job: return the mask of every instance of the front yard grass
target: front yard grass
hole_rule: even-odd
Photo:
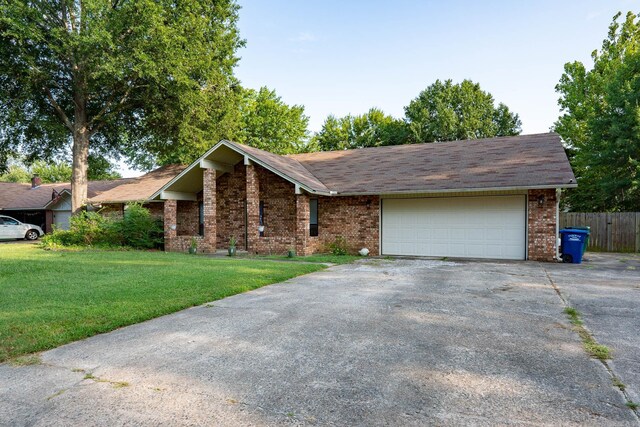
[[[63,344],[222,298],[325,268],[322,264],[273,262],[268,260],[211,258],[174,253],[130,251],[93,251],[63,252],[45,251],[34,245],[24,244],[0,244],[0,362],[23,355],[56,347]]]

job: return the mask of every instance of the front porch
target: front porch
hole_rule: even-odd
[[[307,243],[309,231],[309,196],[296,191],[295,185],[240,156],[235,163],[202,161],[197,169],[193,169],[190,176],[183,179],[191,184],[188,192],[185,185],[175,185],[181,191],[163,191],[160,196],[164,201],[165,251],[188,251],[192,241],[196,242],[198,252],[211,253],[228,250],[230,238],[236,238],[236,250],[254,254],[278,254],[293,249],[300,255],[310,254],[310,247]]]

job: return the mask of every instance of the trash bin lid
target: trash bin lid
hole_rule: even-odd
[[[586,235],[590,234],[589,230],[578,229],[570,228],[566,228],[559,231],[561,233],[583,234],[587,234]]]

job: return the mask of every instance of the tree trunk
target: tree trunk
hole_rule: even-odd
[[[74,99],[75,107],[74,118],[73,145],[72,153],[73,157],[71,186],[72,198],[72,214],[77,214],[81,209],[87,200],[88,184],[87,176],[88,166],[89,142],[89,135],[86,105],[86,85],[84,75],[79,69],[75,74],[76,82],[74,90]]]
[[[74,131],[72,177],[71,181],[72,203],[72,213],[75,214],[79,212],[86,201],[87,197],[88,183],[87,176],[89,145],[89,139],[86,130],[86,119],[84,126],[80,125],[76,120],[76,130]]]

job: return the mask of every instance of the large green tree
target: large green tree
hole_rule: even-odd
[[[482,90],[480,85],[469,80],[465,80],[455,85],[451,80],[442,81],[438,80],[418,95],[405,109],[406,118],[410,131],[411,137],[414,142],[426,142],[473,139],[499,136],[518,135],[521,131],[521,122],[518,115],[510,111],[508,107],[501,103],[496,106],[493,96],[489,93]]]
[[[308,141],[308,124],[309,118],[304,113],[304,105],[289,105],[283,102],[274,90],[263,87],[258,90],[248,89],[243,89],[243,94],[240,109],[241,118],[239,128],[234,134],[234,139],[239,142],[278,154],[289,154],[303,151]]]
[[[601,48],[592,53],[593,68],[589,70],[579,61],[565,64],[564,72],[555,90],[560,94],[561,115],[553,127],[565,140],[579,187],[569,192],[566,202],[571,209],[577,211],[640,211],[640,23],[637,15],[629,12],[620,23],[621,13],[616,14]]]
[[[72,168],[70,162],[59,161],[47,162],[43,160],[37,160],[28,166],[19,161],[11,160],[6,172],[0,175],[0,182],[30,182],[33,175],[38,175],[44,183],[66,182],[70,182],[72,175]],[[121,178],[121,174],[114,170],[113,166],[106,159],[96,156],[90,155],[88,159],[88,180],[111,180]]]
[[[138,166],[190,160],[236,125],[238,96],[232,70],[238,60],[235,53],[242,43],[237,31],[238,6],[231,0],[0,0],[0,152],[5,162],[8,155],[25,154],[29,160],[59,156],[71,148],[73,161],[72,192],[72,209],[77,212],[86,198],[88,153],[115,158],[122,156]]]
[[[314,137],[314,143],[318,149],[323,151],[348,149],[403,144],[407,142],[408,132],[406,125],[402,120],[396,119],[373,107],[367,113],[355,116],[349,115],[340,118],[330,115],[325,121],[322,128]]]

